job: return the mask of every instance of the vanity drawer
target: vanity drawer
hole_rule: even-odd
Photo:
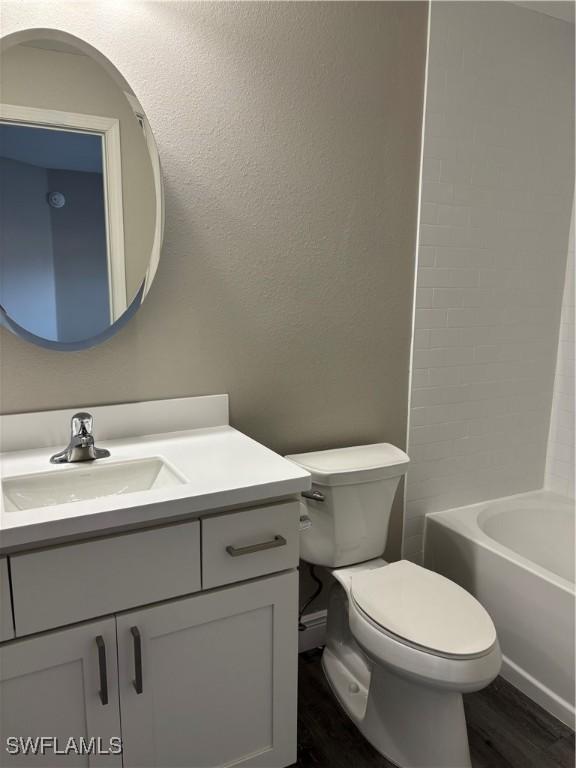
[[[10,589],[7,558],[0,558],[0,641],[10,640],[14,637],[12,614],[12,606],[10,593]]]
[[[290,501],[262,507],[209,517],[202,520],[202,570],[203,588],[207,589],[295,567],[298,563],[298,543],[299,507],[297,502]]]
[[[21,636],[201,590],[200,541],[200,522],[194,521],[134,532],[12,556],[10,560],[14,603],[16,636]]]

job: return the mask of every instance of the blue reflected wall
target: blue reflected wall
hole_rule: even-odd
[[[9,318],[32,334],[48,340],[67,343],[101,334],[110,325],[106,222],[101,136],[97,135],[10,124],[0,124],[0,301]]]

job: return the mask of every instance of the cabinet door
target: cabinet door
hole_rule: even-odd
[[[94,751],[118,750],[112,738],[120,739],[115,619],[110,618],[88,624],[9,643],[0,648],[0,765],[5,766],[49,766],[56,768],[79,766],[122,766],[119,754],[77,754],[74,744],[81,750],[90,751],[90,737],[94,737]],[[8,748],[14,748],[14,739],[25,740],[29,737],[28,750],[37,748],[45,754],[9,754]],[[55,738],[54,742],[44,742],[42,749],[39,737]]]
[[[291,572],[118,616],[119,679],[125,768],[162,767],[208,768],[229,765],[279,767],[291,765],[296,758],[297,628],[297,572]]]

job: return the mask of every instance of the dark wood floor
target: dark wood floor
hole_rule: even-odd
[[[501,678],[497,678],[490,686],[479,692],[464,697],[473,768],[575,768],[574,733]],[[391,764],[374,750],[364,739],[338,705],[325,680],[320,663],[320,651],[311,651],[300,656],[299,675],[299,741],[298,762],[294,768],[393,768]]]

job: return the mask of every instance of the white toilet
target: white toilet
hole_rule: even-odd
[[[361,732],[381,754],[402,768],[467,768],[471,765],[463,706],[462,693],[481,689],[493,680],[501,668],[501,655],[492,619],[475,598],[450,580],[406,560],[388,564],[381,558],[386,542],[391,509],[396,489],[409,464],[409,456],[391,444],[376,444],[287,456],[312,474],[312,490],[303,501],[312,524],[301,532],[301,558],[307,562],[331,568],[337,582],[329,597],[326,646],[322,658],[324,671],[337,699]]]

